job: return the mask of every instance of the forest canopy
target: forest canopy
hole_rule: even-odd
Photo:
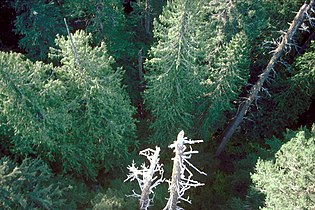
[[[201,173],[195,177],[201,185],[186,192],[193,205],[181,201],[180,206],[186,209],[315,209],[315,172],[313,164],[315,157],[314,124],[315,114],[315,1],[285,0],[195,0],[165,0],[161,1],[147,0],[4,0],[0,4],[0,209],[137,209],[139,199],[128,196],[138,189],[134,182],[124,182],[131,165],[139,165],[144,161],[137,155],[156,147],[166,177],[171,177],[173,154],[181,133],[183,142],[193,144],[184,135],[204,143],[193,146],[198,155],[184,157]],[[169,193],[163,179],[154,189],[153,202],[148,204],[148,209],[164,209]]]

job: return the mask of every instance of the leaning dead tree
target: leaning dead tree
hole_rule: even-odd
[[[271,72],[274,71],[274,67],[280,59],[284,52],[289,52],[293,43],[293,38],[299,28],[305,19],[308,18],[313,26],[313,22],[312,22],[314,18],[310,17],[310,14],[315,12],[315,0],[311,0],[309,4],[305,2],[299,10],[289,28],[285,34],[281,37],[281,41],[273,52],[273,55],[263,73],[259,75],[259,78],[255,85],[253,85],[246,100],[241,104],[235,116],[231,122],[224,131],[223,136],[221,143],[218,148],[215,155],[218,156],[222,151],[235,131],[236,129],[242,121],[247,112],[254,101],[257,100],[259,92],[263,90],[263,85],[265,81],[269,78]]]
[[[152,11],[149,0],[146,0],[145,5],[145,16],[144,21],[145,33],[148,35],[150,35],[152,18],[151,17],[152,15]]]

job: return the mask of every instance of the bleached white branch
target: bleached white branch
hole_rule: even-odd
[[[137,180],[138,183],[141,190],[141,195],[136,193],[133,189],[133,194],[129,196],[140,197],[139,208],[144,210],[148,209],[150,203],[153,198],[150,198],[150,194],[154,194],[153,189],[163,182],[164,182],[163,174],[164,172],[163,165],[159,164],[159,158],[160,148],[158,147],[154,150],[149,148],[141,151],[139,154],[145,156],[149,161],[151,165],[147,166],[143,163],[140,170],[135,165],[134,160],[132,165],[127,167],[130,173],[127,175],[127,179],[125,179],[125,182],[129,180],[130,181]],[[155,176],[156,172],[158,175]]]
[[[172,177],[171,181],[167,181],[169,184],[169,188],[170,196],[164,210],[168,210],[181,209],[177,204],[182,200],[191,203],[189,197],[185,198],[184,195],[186,191],[192,187],[197,187],[205,184],[199,182],[192,179],[193,175],[191,171],[188,166],[193,169],[199,173],[203,175],[208,175],[201,171],[196,167],[188,161],[192,155],[198,153],[198,151],[194,151],[191,146],[189,146],[190,151],[186,151],[187,147],[186,148],[185,144],[189,144],[189,145],[200,143],[204,140],[190,140],[192,139],[187,140],[187,137],[184,136],[184,131],[180,131],[178,135],[176,141],[168,147],[174,149],[175,156],[176,157],[172,158],[173,162],[173,166]]]

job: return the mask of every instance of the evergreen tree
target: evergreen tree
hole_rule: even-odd
[[[155,35],[159,42],[157,46],[151,49],[151,60],[147,61],[147,66],[149,70],[154,69],[154,73],[148,72],[153,75],[147,76],[148,80],[148,89],[146,92],[146,96],[149,107],[153,109],[153,114],[156,118],[152,127],[160,130],[157,132],[160,136],[163,129],[168,133],[180,126],[185,126],[191,130],[194,126],[195,133],[205,139],[206,139],[225,123],[224,113],[233,107],[232,101],[237,99],[242,87],[246,84],[249,77],[249,47],[246,35],[240,29],[230,30],[233,21],[230,17],[233,6],[226,2],[213,2],[199,1],[184,9],[185,2],[169,2],[163,14],[160,18],[160,22],[155,21]],[[191,92],[187,91],[181,95],[176,93],[178,87],[184,87],[181,83],[188,85]],[[179,23],[184,23],[179,15],[186,11],[188,12],[187,25],[179,25]],[[186,74],[186,81],[189,77],[194,80],[187,82],[180,77],[182,72]],[[184,26],[187,31],[182,37],[180,33],[181,29],[180,26]],[[184,70],[176,72],[176,66],[184,67]],[[175,43],[182,44],[177,52]],[[176,16],[179,19],[176,26],[173,22]],[[183,122],[176,125],[174,122],[179,119]],[[162,107],[152,107],[162,103]],[[177,55],[182,59],[176,60]],[[166,124],[171,123],[173,124],[171,127]],[[185,10],[179,14],[180,9]],[[176,62],[182,64],[184,65],[176,65]],[[187,103],[188,97],[191,102]],[[179,85],[175,83],[180,81]],[[176,74],[173,74],[173,69]],[[188,71],[190,67],[192,70]],[[154,100],[153,106],[151,105]]]
[[[142,71],[138,69],[142,64],[142,55],[147,54],[146,53],[150,39],[146,33],[143,25],[144,13],[144,3],[140,1],[136,2],[132,2],[133,11],[129,14],[125,14],[123,8],[123,2],[115,0],[66,0],[61,4],[62,12],[67,15],[67,19],[70,25],[75,29],[85,29],[85,31],[93,34],[93,45],[98,45],[102,42],[106,43],[107,48],[110,55],[113,56],[116,62],[112,64],[114,68],[123,66],[125,72],[123,82],[128,88],[126,89],[134,106],[138,105],[141,100],[140,92],[143,90],[141,83],[143,78],[141,77]],[[141,49],[140,61],[138,53]]]
[[[0,159],[0,209],[55,209],[74,208],[71,206],[65,204],[66,200],[62,197],[67,190],[66,188],[60,188],[52,173],[46,164],[41,159],[32,159],[28,158],[23,160],[21,164],[17,164],[5,156],[4,158]]]
[[[287,132],[285,138],[288,142],[284,144],[276,154],[274,160],[265,160],[259,159],[256,165],[256,171],[251,176],[256,187],[262,192],[266,194],[265,205],[263,209],[315,209],[315,191],[314,193],[315,185],[314,165],[315,157],[315,138],[314,125],[312,131],[310,132],[305,129],[297,132]]]
[[[310,98],[304,94],[304,90],[300,91],[290,78],[297,72],[294,66],[289,66],[293,61],[297,55],[293,47],[290,54],[284,53],[282,57],[274,68],[277,73],[271,73],[269,79],[263,86],[263,90],[259,95],[259,97],[248,113],[249,121],[244,120],[240,127],[255,138],[266,137],[270,137],[275,133],[280,134],[286,126],[292,125],[300,114],[310,105]],[[259,79],[259,75],[264,68],[270,57],[268,52],[275,49],[280,40],[279,36],[284,32],[279,33],[279,30],[287,28],[287,23],[293,21],[295,13],[291,11],[298,11],[302,4],[301,1],[296,0],[272,1],[261,1],[253,0],[251,1],[239,1],[236,5],[236,17],[238,20],[238,24],[246,33],[250,42],[251,77],[249,81],[252,84]],[[303,39],[301,36],[309,35],[299,31],[291,44],[296,45],[300,44]],[[296,107],[291,109],[286,108],[291,106]],[[301,97],[292,97],[297,95]]]
[[[54,46],[54,42],[56,34],[65,34],[65,28],[63,24],[61,15],[60,10],[54,1],[39,0],[24,1],[26,0],[14,0],[12,3],[12,7],[16,10],[17,16],[15,22],[15,27],[14,31],[23,37],[19,41],[19,47],[26,50],[30,58],[36,60],[38,59],[43,60],[47,58],[48,51],[50,47]]]
[[[163,11],[163,14],[154,23],[154,36],[158,41],[156,45],[150,49],[150,58],[146,62],[147,72],[146,76],[147,84],[147,88],[145,91],[145,102],[152,111],[154,118],[152,126],[154,130],[153,139],[165,145],[172,141],[174,135],[182,129],[191,130],[193,125],[193,114],[197,100],[200,95],[202,87],[200,84],[199,67],[195,58],[197,53],[195,35],[196,34],[194,26],[195,25],[194,18],[196,10],[196,2],[185,0],[178,0],[174,1],[169,1]]]
[[[69,22],[74,22],[73,25],[80,29],[86,29],[86,31],[93,34],[93,43],[97,45],[105,41],[108,50],[111,56],[112,56],[117,60],[123,59],[123,57],[130,56],[135,56],[136,52],[132,41],[133,35],[128,29],[128,23],[123,13],[122,2],[114,0],[65,0],[62,4],[62,9],[63,13],[67,14]]]
[[[108,169],[113,166],[116,166],[125,161],[129,154],[128,149],[136,145],[134,138],[135,125],[132,116],[135,110],[130,106],[130,101],[125,91],[121,86],[122,73],[122,69],[112,70],[111,65],[114,61],[112,57],[108,56],[105,44],[102,42],[100,46],[93,48],[89,45],[91,39],[91,35],[87,35],[82,31],[78,31],[73,35],[74,44],[77,51],[73,52],[71,46],[70,40],[63,37],[59,37],[56,42],[60,49],[53,50],[51,56],[59,58],[62,66],[56,70],[67,91],[64,101],[67,101],[68,110],[71,114],[71,132],[72,134],[71,141],[76,142],[76,139],[84,139],[94,145],[89,152],[82,141],[81,150],[86,150],[90,154],[86,154],[86,158],[78,158],[79,161],[95,158],[95,163],[100,161]],[[71,148],[70,156],[75,155]],[[76,58],[80,61],[75,62]],[[75,166],[70,167],[75,169]]]
[[[276,78],[277,82],[271,86],[271,97],[267,98],[259,107],[261,112],[255,113],[254,134],[269,137],[275,133],[280,133],[285,127],[290,126],[297,122],[300,115],[304,112],[309,109],[315,94],[315,66],[313,58],[315,54],[315,44],[313,41],[312,43],[304,54],[296,59],[292,66],[287,67],[284,72],[279,72]]]
[[[198,108],[200,117],[197,122],[199,132],[201,132],[203,138],[207,138],[223,125],[226,119],[224,113],[226,111],[231,111],[233,108],[232,100],[237,100],[239,93],[242,92],[242,87],[246,84],[249,77],[249,49],[246,36],[243,32],[239,32],[226,44],[218,50],[218,54],[207,67],[206,74],[206,79],[202,82],[206,88],[202,103]]]
[[[60,37],[55,41],[59,48],[52,50],[52,57],[60,59],[61,67],[55,67],[38,62],[34,63],[23,59],[21,55],[9,53],[1,53],[0,63],[1,99],[2,115],[4,119],[1,123],[8,126],[13,132],[11,140],[13,145],[12,151],[17,154],[24,155],[32,154],[39,155],[44,159],[49,161],[62,168],[64,172],[70,171],[75,172],[79,176],[85,176],[93,178],[97,175],[99,169],[104,168],[108,169],[121,164],[127,159],[129,154],[128,150],[135,146],[134,135],[135,127],[132,115],[134,111],[124,90],[121,86],[122,72],[119,68],[116,72],[111,68],[112,58],[108,56],[106,48],[103,42],[99,47],[92,48],[89,44],[91,36],[81,31],[76,33],[73,38],[76,51],[72,51],[70,40]]]

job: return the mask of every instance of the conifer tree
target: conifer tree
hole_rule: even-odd
[[[249,77],[249,43],[247,35],[242,28],[238,25],[235,16],[235,2],[229,1],[205,1],[201,0],[196,3],[198,10],[197,14],[194,18],[194,29],[196,30],[195,41],[197,45],[196,61],[201,67],[198,73],[202,78],[201,83],[203,87],[199,97],[194,118],[194,130],[197,135],[204,139],[208,139],[214,132],[224,124],[227,111],[231,111],[235,105],[232,102],[236,100],[244,85],[246,84]]]
[[[194,15],[196,7],[196,2],[185,0],[176,0],[174,1],[169,1],[163,11],[163,14],[154,23],[154,37],[159,41],[150,51],[150,59],[146,60],[146,65],[148,72],[146,76],[147,84],[147,88],[145,91],[145,103],[152,111],[154,118],[152,126],[154,130],[153,139],[165,144],[169,143],[180,129],[191,130],[193,122],[193,115],[194,109],[202,88],[200,84],[199,66],[196,62],[196,48]]]
[[[278,44],[276,41],[276,48],[272,52],[273,54],[263,72],[259,76],[259,78],[255,84],[250,88],[249,95],[245,101],[240,105],[239,110],[236,114],[233,120],[228,126],[223,136],[221,143],[216,152],[216,155],[219,155],[228,141],[231,136],[238,126],[242,121],[244,116],[249,109],[252,103],[256,101],[259,97],[258,95],[262,90],[268,93],[263,86],[265,81],[269,79],[271,74],[275,71],[274,69],[277,63],[277,62],[281,61],[283,54],[287,54],[291,50],[294,43],[294,37],[296,33],[307,16],[312,24],[312,20],[311,14],[313,10],[313,6],[314,2],[313,1],[307,5],[306,1],[300,8],[298,12],[294,18],[287,31],[287,32],[282,35]]]
[[[61,37],[57,40],[58,50],[53,52],[52,56],[58,56],[63,65],[57,70],[62,77],[65,77],[63,81],[68,91],[67,100],[73,112],[71,122],[79,132],[74,132],[73,139],[86,139],[95,146],[97,153],[88,157],[92,157],[104,164],[109,168],[122,162],[128,158],[128,148],[133,146],[137,143],[133,140],[134,136],[135,126],[132,117],[134,110],[131,106],[129,99],[125,91],[121,86],[121,81],[123,72],[120,68],[115,71],[111,68],[111,64],[115,61],[107,53],[106,47],[104,43],[97,47],[93,48],[88,45],[91,39],[91,35],[86,35],[83,31],[79,31],[74,34],[73,39],[77,52],[72,52],[70,40]],[[76,54],[80,62],[75,64]],[[94,153],[93,148],[90,152]]]
[[[290,72],[290,76],[285,76],[283,74],[278,74],[277,83],[271,87],[275,90],[283,90],[281,91],[274,91],[271,98],[269,99],[269,103],[262,107],[261,109],[272,109],[272,112],[262,115],[262,113],[257,113],[255,116],[259,117],[255,123],[255,132],[266,136],[270,136],[275,132],[279,132],[287,126],[293,125],[298,119],[301,114],[310,108],[315,92],[315,65],[313,57],[315,56],[315,43],[313,41],[304,54],[297,58],[293,65],[285,70]],[[262,128],[257,125],[262,125]]]
[[[12,142],[14,146],[13,150],[16,154],[25,155],[31,154],[40,156],[45,160],[58,164],[65,172],[69,171],[92,178],[96,176],[99,169],[104,168],[108,169],[114,166],[118,166],[128,158],[128,149],[134,147],[136,143],[133,139],[135,129],[134,120],[132,119],[133,109],[125,91],[121,86],[122,73],[121,69],[114,71],[111,67],[113,60],[107,53],[105,44],[92,48],[89,44],[91,36],[81,31],[74,34],[72,45],[70,40],[63,37],[56,38],[57,49],[52,49],[51,57],[59,59],[61,66],[55,67],[38,62],[34,63],[23,59],[21,55],[10,53],[0,53],[0,84],[2,113],[4,120],[1,124],[7,125],[13,132]],[[71,48],[73,43],[76,48]]]
[[[56,209],[73,208],[73,206],[66,204],[66,200],[63,196],[68,189],[61,187],[46,164],[39,158],[35,159],[25,158],[20,165],[11,160],[7,157],[0,158],[0,209]]]
[[[203,138],[207,138],[217,130],[225,121],[224,111],[229,111],[233,109],[232,101],[237,99],[238,95],[242,91],[242,87],[246,84],[249,77],[249,48],[246,35],[242,32],[238,32],[227,44],[224,44],[218,51],[218,55],[213,58],[208,64],[206,72],[206,78],[202,83],[206,88],[202,102],[198,109],[200,117],[197,122],[199,131],[202,134]]]
[[[314,209],[315,207],[315,177],[314,173],[315,169],[314,165],[315,157],[315,140],[314,125],[311,131],[304,129],[297,132],[289,131],[285,134],[285,140],[289,142],[282,145],[279,151],[275,154],[275,158],[272,160],[265,160],[259,159],[256,164],[255,173],[251,175],[253,181],[256,187],[262,192],[266,194],[265,205],[262,209]]]
[[[17,14],[15,22],[15,27],[14,31],[23,37],[19,41],[19,47],[26,50],[30,58],[35,60],[40,59],[42,60],[47,58],[47,55],[50,47],[54,46],[54,42],[56,34],[65,34],[64,26],[63,26],[61,13],[59,8],[54,1],[50,1],[40,0],[41,1],[33,0],[28,1],[20,0],[15,0],[11,3]]]
[[[114,0],[68,0],[64,0],[62,6],[62,10],[67,16],[67,20],[68,18],[70,23],[73,19],[81,29],[86,29],[86,31],[93,34],[93,43],[97,45],[104,41],[111,56],[113,56],[116,60],[123,59],[127,56],[135,56],[136,50],[134,50],[134,45],[132,41],[133,35],[128,29],[128,23],[123,13],[122,2]]]

